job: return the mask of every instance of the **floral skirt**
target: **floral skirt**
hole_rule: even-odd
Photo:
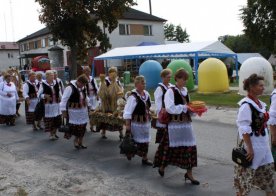
[[[261,166],[255,170],[251,168],[245,168],[241,166],[237,165],[235,166],[234,171],[234,188],[235,186],[237,192],[242,191],[242,196],[250,195],[249,194],[250,190],[254,187],[260,190],[263,190],[267,192],[271,192],[273,191],[274,183],[273,177],[274,171],[274,164],[272,163]]]
[[[160,128],[158,127],[157,129],[155,143],[160,143],[164,135],[166,129],[164,128]]]
[[[44,120],[45,132],[50,132],[54,130],[55,129],[59,128],[61,125],[62,120],[61,115],[59,115],[55,117],[44,117]]]
[[[158,167],[163,166],[165,167],[169,165],[173,165],[183,169],[190,169],[197,166],[197,150],[196,146],[187,146],[173,147],[169,147],[169,138],[168,133],[166,130],[164,133],[163,139],[162,139],[160,145],[159,143],[158,149],[155,155],[154,162],[154,167]]]
[[[16,115],[0,115],[0,124],[7,124],[5,123],[9,124],[7,123],[14,124],[15,123]]]
[[[86,130],[86,125],[88,124],[84,124],[78,125],[69,123],[69,127],[71,134],[77,137],[84,137]]]

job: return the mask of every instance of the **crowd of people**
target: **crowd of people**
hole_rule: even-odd
[[[91,132],[101,132],[101,139],[107,139],[106,131],[118,131],[120,140],[126,137],[131,137],[138,148],[134,153],[125,153],[126,158],[130,160],[136,155],[140,156],[142,165],[158,168],[157,172],[162,178],[165,174],[165,169],[171,164],[187,171],[183,174],[185,181],[189,180],[195,186],[201,184],[193,175],[193,168],[197,166],[197,146],[192,124],[192,116],[196,115],[189,106],[190,99],[186,84],[190,74],[183,69],[178,69],[174,75],[175,85],[169,84],[173,72],[169,69],[163,69],[160,76],[162,81],[155,90],[154,95],[157,116],[160,112],[167,112],[169,119],[168,123],[160,123],[158,118],[155,126],[157,130],[155,140],[159,144],[152,162],[148,157],[148,151],[151,138],[150,130],[151,126],[151,115],[150,108],[152,103],[150,95],[145,89],[146,82],[144,76],[137,76],[134,81],[134,89],[122,96],[124,89],[117,77],[117,70],[112,66],[108,71],[108,76],[100,78],[102,82],[98,85],[95,79],[90,75],[91,71],[89,67],[84,67],[83,74],[71,81],[66,88],[57,76],[57,72],[52,70],[46,71],[46,79],[42,80],[41,74],[29,72],[29,78],[23,85],[22,92],[20,92],[20,78],[11,70],[7,71],[0,80],[0,123],[9,126],[14,126],[20,103],[25,100],[26,123],[32,125],[33,130],[44,129],[45,132],[49,132],[50,139],[54,141],[59,139],[57,132],[61,125],[66,123],[69,127],[70,134],[66,133],[64,137],[68,139],[74,135],[74,149],[87,149],[83,142],[88,122]],[[270,196],[274,195],[273,189],[274,185],[273,177],[274,171],[274,162],[269,143],[269,133],[267,125],[270,125],[272,137],[272,145],[276,145],[276,89],[272,93],[269,114],[266,109],[266,104],[258,98],[264,93],[264,77],[253,74],[244,81],[244,88],[249,94],[239,102],[239,108],[237,118],[237,122],[239,138],[243,141],[247,154],[247,159],[252,161],[252,166],[245,168],[239,165],[235,165],[234,184],[238,196],[248,195],[253,186],[263,190]],[[125,99],[125,105],[121,116],[125,122],[125,134],[122,125],[114,125],[107,122],[95,123],[89,114],[99,112],[107,116],[113,113],[118,112],[116,102],[118,98]]]

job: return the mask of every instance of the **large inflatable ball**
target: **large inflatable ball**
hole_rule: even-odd
[[[157,88],[159,82],[161,82],[160,72],[162,71],[162,67],[160,63],[156,61],[152,60],[147,60],[149,61],[146,61],[140,66],[139,71],[139,75],[143,75],[145,77],[146,83],[146,89],[153,89]]]
[[[271,64],[265,59],[261,57],[252,57],[243,62],[243,63],[240,68],[239,83],[239,94],[243,95],[247,95],[247,92],[243,90],[243,81],[250,76],[250,75],[255,73],[264,77],[265,87],[264,95],[265,94],[270,94],[273,90],[273,70]]]
[[[168,63],[170,64],[166,67],[172,70],[172,79],[171,77],[170,83],[175,84],[174,76],[176,71],[181,68],[184,68],[189,74],[189,78],[186,84],[186,86],[188,90],[192,90],[194,89],[194,85],[193,72],[191,67],[188,63],[187,61],[183,60],[175,60],[170,63]]]
[[[209,58],[205,60],[199,65],[198,72],[198,92],[201,93],[216,93],[225,92],[229,91],[229,85],[227,71],[226,65],[220,60],[215,58]]]

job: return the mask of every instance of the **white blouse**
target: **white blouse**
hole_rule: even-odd
[[[161,87],[159,86],[158,86],[155,91],[154,94],[156,109],[156,114],[158,115],[162,107],[162,101],[163,91]],[[168,89],[171,85],[170,82],[168,87],[162,83],[159,83],[159,85],[162,85],[167,91]]]
[[[276,125],[276,89],[274,89],[271,95],[271,103],[269,111],[269,119],[268,124],[272,125]]]
[[[187,109],[188,110],[186,103],[185,105],[179,104],[180,105],[175,105],[174,100],[174,93],[172,89],[168,89],[165,95],[165,99],[164,99],[166,110],[169,114],[181,114],[182,112],[187,113]],[[187,94],[188,92],[186,87],[183,87],[181,90],[181,92],[178,88],[174,88],[183,96],[187,96]]]
[[[127,100],[127,102],[124,109],[123,118],[126,119],[130,119],[132,118],[132,114],[137,104],[137,102],[136,98],[132,95],[130,95]],[[150,96],[149,94],[145,89],[144,92],[145,96],[143,99],[141,96],[136,90],[135,88],[133,91],[132,89],[132,92],[136,92],[137,94],[141,99],[146,101],[149,97],[150,100]]]
[[[37,94],[38,90],[35,81],[33,84],[32,82],[28,80],[28,81],[24,83],[23,88],[23,96],[25,99],[29,97],[28,92],[29,94],[29,87],[28,83],[29,83],[34,86],[36,92]]]
[[[240,138],[241,139],[243,138],[243,134],[248,134],[252,133],[251,122],[252,124],[252,112],[250,107],[248,103],[251,103],[258,112],[265,113],[266,111],[266,105],[264,102],[260,101],[262,108],[259,108],[257,104],[254,101],[247,97],[246,97],[237,103],[241,106],[240,107],[238,111],[237,121],[238,130]],[[258,137],[254,134],[250,137],[254,153],[253,164],[252,162],[251,168],[256,169],[260,166],[273,162],[273,158],[271,152],[269,144],[269,139],[268,132],[267,128],[265,129],[266,135],[264,136],[258,136]],[[243,104],[241,103],[246,102],[244,101],[249,102]],[[244,144],[246,149],[247,148],[246,144]]]

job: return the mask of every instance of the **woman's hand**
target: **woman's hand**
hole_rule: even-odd
[[[247,156],[246,158],[248,161],[252,161],[254,157],[254,152],[252,148],[248,148],[247,151]]]

